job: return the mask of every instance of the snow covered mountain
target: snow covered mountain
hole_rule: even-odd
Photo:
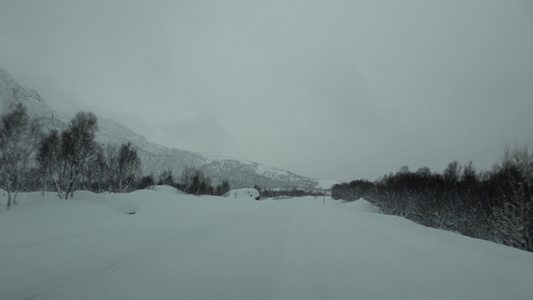
[[[307,189],[322,188],[319,180],[309,178],[284,170],[248,161],[218,155],[206,154],[166,147],[153,143],[126,127],[112,120],[103,118],[97,116],[99,128],[96,139],[103,144],[121,144],[129,142],[136,146],[142,162],[143,174],[153,173],[156,178],[162,171],[171,170],[177,180],[185,167],[193,166],[203,171],[205,175],[212,178],[213,184],[217,184],[223,180],[228,180],[233,188],[250,187],[256,184],[262,187],[274,188],[291,187]],[[51,108],[36,91],[19,85],[16,80],[9,75],[7,71],[0,67],[0,113],[7,113],[17,102],[25,105],[30,116],[38,121],[42,128],[49,129],[59,129],[64,128],[72,116],[60,113]]]

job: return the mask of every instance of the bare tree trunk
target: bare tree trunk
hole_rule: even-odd
[[[20,190],[16,190],[14,193],[13,199],[13,203],[14,205],[18,205],[17,197],[20,192]]]
[[[10,190],[8,187],[7,192],[7,198],[8,196],[7,205],[8,210],[11,206],[12,199]]]
[[[41,193],[44,198],[46,186],[46,180],[42,179],[41,178],[42,184],[42,186]]]
[[[58,196],[60,199],[64,199],[63,192],[61,189],[60,185],[57,181],[53,179],[54,184],[56,188],[56,193],[57,191]]]

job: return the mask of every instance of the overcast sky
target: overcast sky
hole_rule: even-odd
[[[452,159],[464,163],[471,160],[479,170],[488,169],[500,160],[506,143],[533,143],[533,2],[504,0],[388,1],[306,1],[268,0],[216,1],[0,0],[0,64],[21,84],[35,89],[55,109],[71,112],[87,110],[120,122],[154,142],[167,146],[246,159],[289,170],[305,176],[328,179],[349,180],[361,178],[373,179],[407,165],[413,170],[426,166],[440,173]]]

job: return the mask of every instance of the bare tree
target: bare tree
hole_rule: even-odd
[[[452,161],[451,164],[450,162],[443,172],[444,179],[449,183],[455,186],[458,182],[460,179],[461,169],[461,165],[456,161]]]
[[[173,173],[171,169],[163,171],[159,176],[159,179],[158,184],[165,185],[173,186],[174,184],[174,182]]]
[[[117,159],[118,147],[113,144],[106,144],[99,147],[91,165],[93,165],[95,169],[94,172],[97,178],[96,179],[98,187],[98,192],[102,192],[107,191],[109,192],[113,190],[115,185],[113,175],[113,171],[117,169]]]
[[[136,177],[140,174],[141,163],[140,159],[137,154],[137,150],[133,148],[132,144],[128,142],[127,144],[123,144],[120,149],[118,154],[116,174],[118,188],[118,192],[122,193],[128,190],[134,182]]]
[[[24,189],[24,186],[28,178],[32,160],[31,159],[36,151],[36,147],[39,136],[39,131],[36,124],[30,120],[25,107],[19,103],[7,114],[3,116],[0,121],[0,181],[7,194],[8,199],[7,206],[10,207],[12,203],[17,204],[16,198],[19,192]]]
[[[511,151],[507,149],[500,170],[494,174],[492,180],[496,185],[494,201],[495,200],[492,212],[494,225],[499,235],[502,242],[507,245],[529,251],[533,251],[533,153],[529,153],[529,149],[525,146],[521,148],[517,147]]]
[[[187,167],[182,170],[181,179],[181,183],[184,187],[184,191],[185,193],[198,195],[203,194],[214,194],[214,189],[211,184],[211,178],[205,176],[202,171],[192,167]]]
[[[181,175],[181,184],[183,185],[185,194],[186,193],[190,193],[190,191],[193,187],[194,183],[194,177],[196,172],[196,168],[192,167],[186,167],[182,170]]]
[[[60,198],[65,199],[72,197],[77,184],[83,174],[88,168],[88,164],[97,152],[98,146],[94,140],[97,129],[97,120],[94,114],[85,112],[79,112],[71,121],[68,128],[59,134],[56,130],[51,132],[40,142],[38,160],[42,170],[53,183]]]
[[[222,183],[217,186],[215,191],[216,195],[221,196],[225,194],[230,191],[230,185],[228,181],[226,180],[225,179]]]

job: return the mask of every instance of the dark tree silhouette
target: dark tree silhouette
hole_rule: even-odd
[[[1,117],[0,124],[0,182],[8,197],[7,206],[10,207],[12,203],[17,204],[17,196],[19,192],[23,190],[29,175],[29,171],[32,166],[33,158],[36,151],[39,138],[39,131],[36,123],[31,121],[24,106],[19,103],[7,114]]]
[[[87,170],[89,168],[88,164],[93,156],[97,154],[98,146],[94,140],[97,129],[97,120],[94,114],[85,112],[79,112],[70,122],[68,128],[59,134],[57,131],[52,131],[41,141],[39,149],[39,159],[40,167],[54,185],[58,194],[61,199],[66,199],[72,197],[77,183]]]

